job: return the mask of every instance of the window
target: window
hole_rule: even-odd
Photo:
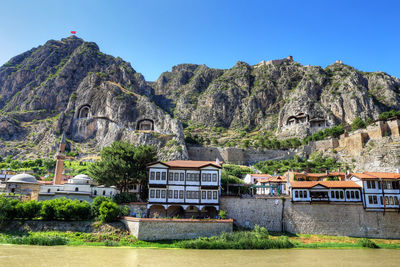
[[[380,204],[383,205],[383,198],[384,197],[380,196]]]
[[[206,199],[206,191],[202,191],[202,199]]]
[[[207,182],[211,182],[211,174],[207,174]]]
[[[217,182],[217,174],[213,174],[212,176],[212,180],[213,182]]]
[[[356,198],[359,199],[359,191],[356,191],[355,194]]]
[[[179,199],[183,199],[183,190],[179,190]]]
[[[174,181],[178,181],[179,179],[179,173],[175,173],[174,176]]]
[[[76,192],[80,190],[79,189],[77,186],[75,189]]]
[[[162,178],[160,179],[165,180],[166,180],[166,172],[162,172]]]
[[[160,172],[156,172],[156,180],[160,180]]]
[[[298,198],[299,197],[298,192],[299,191],[295,191],[295,198]]]
[[[399,185],[398,182],[392,182],[392,188],[395,189],[399,189]]]
[[[165,198],[166,196],[166,190],[161,190],[161,198]]]
[[[340,191],[340,199],[344,199],[344,195],[343,191]]]
[[[216,201],[217,197],[217,191],[213,191],[213,199],[215,199]]]
[[[350,197],[350,192],[348,190],[346,193],[346,198],[349,199]]]
[[[355,192],[353,191],[351,191],[351,198],[354,199],[355,197]]]
[[[377,181],[378,187],[378,189],[381,189],[381,182]],[[371,182],[373,183],[373,188],[375,188],[375,182]]]
[[[180,181],[184,181],[184,173],[180,173]]]
[[[204,172],[202,175],[202,181],[205,182],[206,180],[206,175]]]
[[[308,196],[308,192],[306,191],[304,191],[304,198],[307,198]]]
[[[207,191],[207,199],[212,199],[212,192],[211,191]]]
[[[97,190],[95,190],[94,193],[94,195],[97,195]]]
[[[339,191],[335,191],[335,198],[338,199],[339,199]]]
[[[376,184],[375,181],[367,181],[367,188],[370,189],[375,189],[376,188]],[[378,186],[380,190],[380,183],[378,183]]]
[[[331,198],[334,198],[334,191],[331,191]]]
[[[195,173],[195,178],[198,183],[200,180],[200,175],[198,172],[196,175]]]
[[[155,172],[152,171],[150,174],[150,180],[154,180],[155,176]]]
[[[150,190],[150,198],[154,198],[155,196],[155,190]]]
[[[393,196],[390,196],[390,205],[394,205],[394,203]]]
[[[168,180],[171,181],[173,180],[173,174],[174,173],[170,172],[168,174]]]
[[[160,198],[160,190],[156,190],[156,198]]]
[[[395,205],[399,205],[399,201],[397,197],[394,197],[394,201]]]
[[[168,198],[172,198],[172,190],[168,190]]]
[[[386,195],[385,200],[385,205],[388,205],[389,203],[389,199]]]
[[[300,191],[300,198],[303,198],[303,191]]]
[[[178,190],[174,190],[174,199],[178,199],[178,193],[179,191]]]
[[[192,181],[192,175],[193,174],[189,173],[187,175],[187,181]]]

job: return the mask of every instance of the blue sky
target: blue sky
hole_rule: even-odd
[[[44,1],[1,0],[0,5],[0,66],[12,57],[29,49],[43,44],[50,39],[59,39],[69,36],[70,30],[76,30],[78,37],[97,43],[102,52],[120,57],[127,61],[149,81],[156,80],[161,73],[180,63],[190,63],[203,64],[216,68],[230,68],[238,61],[244,61],[255,65],[262,60],[279,59],[293,54],[294,60],[304,64],[327,66],[339,59],[345,63],[364,71],[383,71],[400,78],[400,69],[398,65],[400,61],[400,22],[399,17],[400,1],[341,1],[287,1],[281,0],[269,1],[185,0],[101,1]]]

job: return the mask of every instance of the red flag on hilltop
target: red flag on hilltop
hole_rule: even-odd
[[[71,31],[71,34],[76,34],[76,31]]]

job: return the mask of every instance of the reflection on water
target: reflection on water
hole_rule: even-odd
[[[23,266],[120,266],[188,266],[192,267],[201,266],[238,266],[242,267],[257,266],[305,266],[309,267],[316,266],[400,266],[400,250],[373,250],[369,249],[337,250],[322,249],[318,250],[309,249],[305,250],[294,249],[282,250],[191,250],[169,249],[149,249],[115,248],[75,247],[48,247],[0,245],[0,267]]]

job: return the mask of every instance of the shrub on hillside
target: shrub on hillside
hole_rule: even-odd
[[[93,216],[98,217],[99,215],[99,209],[102,203],[104,202],[108,202],[112,201],[111,198],[103,196],[97,196],[97,197],[93,199],[92,204],[92,212]]]
[[[354,131],[358,129],[361,129],[366,127],[366,123],[359,117],[356,117],[352,123],[351,125],[351,129]]]
[[[99,218],[101,222],[111,222],[116,221],[120,213],[120,209],[116,203],[109,201],[105,201],[100,205],[99,212]]]

